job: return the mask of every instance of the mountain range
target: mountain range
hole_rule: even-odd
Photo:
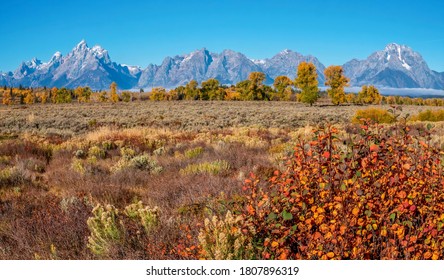
[[[305,56],[297,52],[286,49],[271,58],[257,60],[249,58],[242,53],[231,50],[225,50],[220,53],[213,53],[204,48],[185,55],[177,55],[173,57],[166,57],[160,65],[149,64],[145,69],[114,62],[110,59],[108,51],[97,45],[91,48],[83,40],[64,57],[60,52],[56,52],[48,62],[43,62],[35,58],[30,61],[22,63],[14,72],[0,73],[0,85],[34,87],[63,87],[74,88],[78,86],[88,86],[96,90],[107,89],[114,80],[120,89],[133,89],[157,87],[173,88],[185,84],[194,79],[200,83],[210,78],[216,78],[222,84],[235,84],[240,81],[247,79],[250,72],[259,71],[266,73],[266,83],[271,85],[277,76],[285,75],[294,80],[297,67],[302,61],[312,62],[317,69],[320,86],[324,84],[324,71],[325,67],[316,57],[309,55]],[[350,78],[350,86],[357,86],[369,84],[381,87],[398,88],[421,88],[444,89],[444,72],[440,73],[430,69],[420,54],[414,51],[408,46],[390,43],[383,50],[374,52],[365,60],[354,59],[344,64],[343,68],[346,76]]]

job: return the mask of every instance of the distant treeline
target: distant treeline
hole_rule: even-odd
[[[345,93],[344,87],[348,86],[349,79],[345,77],[341,66],[329,66],[324,72],[326,79],[325,85],[330,87],[324,92],[319,92],[316,69],[312,63],[303,62],[298,66],[296,79],[292,80],[286,76],[277,76],[272,86],[264,85],[265,74],[261,72],[250,72],[248,79],[231,86],[221,85],[219,81],[213,78],[204,81],[199,85],[198,81],[193,80],[186,84],[169,90],[159,87],[152,88],[149,92],[144,92],[141,88],[139,92],[129,91],[118,91],[118,86],[114,81],[111,85],[109,90],[94,91],[87,87],[79,87],[75,89],[59,88],[48,88],[44,87],[38,88],[26,88],[21,86],[17,88],[7,87],[0,88],[0,96],[4,105],[43,103],[69,103],[76,101],[80,103],[87,102],[127,102],[147,100],[155,101],[172,100],[208,100],[247,101],[252,100],[304,102],[313,106],[322,95],[328,96],[331,102],[336,105],[345,104],[393,104],[444,106],[444,98],[416,98],[397,96],[382,96],[376,87],[369,85],[364,85],[359,93]]]

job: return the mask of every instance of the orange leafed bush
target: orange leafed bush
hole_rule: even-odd
[[[337,130],[332,127],[315,131],[313,139],[307,143],[302,141],[295,147],[294,154],[287,162],[285,172],[276,171],[266,184],[253,177],[245,182],[246,200],[242,213],[245,228],[254,228],[255,235],[250,236],[250,242],[256,245],[259,258],[270,259],[443,259],[444,245],[444,182],[442,158],[444,153],[431,147],[427,142],[431,133],[420,127],[397,126],[390,128],[363,125],[345,142],[336,138]]]

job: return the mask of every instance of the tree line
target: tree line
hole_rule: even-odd
[[[174,100],[244,100],[295,101],[305,103],[311,106],[317,102],[321,96],[319,88],[317,71],[315,65],[310,62],[301,62],[297,68],[295,80],[293,80],[286,76],[280,76],[276,77],[272,86],[264,84],[266,77],[263,72],[251,72],[246,80],[230,86],[222,85],[216,78],[211,78],[199,84],[196,80],[192,80],[185,85],[169,90],[162,87],[156,87],[145,93],[141,88],[139,92],[129,91],[118,91],[116,82],[111,83],[109,90],[94,91],[87,87],[79,87],[75,89],[59,88],[22,88],[9,88],[5,86],[0,91],[1,98],[4,105],[18,104],[49,103],[69,103],[76,101],[80,103],[93,102],[130,102],[134,100],[150,100],[155,101]],[[333,65],[326,68],[324,72],[325,77],[326,93],[334,105],[349,104],[403,104],[444,106],[444,99],[426,99],[395,96],[382,96],[374,85],[364,85],[358,93],[346,93],[344,88],[349,86],[349,79],[344,74],[343,67]]]

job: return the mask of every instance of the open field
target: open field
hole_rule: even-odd
[[[67,104],[0,107],[0,259],[287,259],[444,259],[444,181],[443,160],[444,128],[441,121],[428,127],[422,123],[400,123],[384,126],[351,124],[352,117],[361,106],[307,106],[290,102],[142,102],[111,104]],[[413,114],[430,108],[421,106],[403,106],[402,115]]]
[[[117,128],[140,127],[147,127],[186,131],[199,131],[238,127],[275,128],[292,129],[326,123],[337,124],[348,123],[357,110],[365,106],[333,106],[327,105],[309,107],[301,103],[289,102],[258,102],[190,101],[167,101],[163,102],[137,102],[112,104],[108,103],[56,104],[36,104],[28,106],[0,106],[0,133],[11,133],[33,132],[41,134],[55,134],[65,136],[73,136],[90,131],[100,126],[113,126]],[[403,113],[412,115],[428,109],[436,110],[436,107],[428,106],[403,106]],[[389,105],[375,106],[375,107],[389,109]]]

